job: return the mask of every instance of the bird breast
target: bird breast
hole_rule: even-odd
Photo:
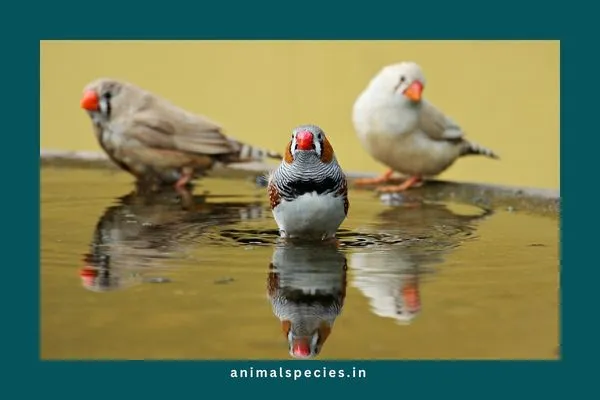
[[[414,131],[418,128],[419,120],[419,107],[408,103],[402,99],[386,96],[376,96],[366,91],[356,102],[353,111],[353,122],[357,133],[360,138],[363,138],[374,135],[381,136],[397,136],[410,133]]]
[[[336,231],[345,217],[343,198],[332,193],[328,193],[320,195],[314,192],[301,195],[290,201],[283,199],[280,203],[273,211],[276,221],[280,227],[289,232],[313,231],[316,227],[326,232]]]

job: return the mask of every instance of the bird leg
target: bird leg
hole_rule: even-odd
[[[175,188],[178,189],[182,189],[190,182],[193,177],[193,168],[188,167],[184,167],[183,169],[182,167],[182,174],[178,181],[175,184]]]
[[[195,204],[193,196],[191,192],[187,187],[183,186],[184,187],[179,187],[175,186],[175,189],[180,196],[182,208],[187,211],[194,211],[196,207],[195,208]]]
[[[392,185],[382,186],[376,189],[377,192],[382,193],[395,193],[404,191],[420,182],[423,179],[419,176],[412,176],[407,179],[400,185]]]
[[[373,178],[365,178],[357,179],[353,182],[357,186],[373,185],[385,183],[389,182],[394,171],[392,169],[388,169],[381,175],[377,177]]]

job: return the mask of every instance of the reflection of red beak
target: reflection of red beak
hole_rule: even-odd
[[[292,346],[292,352],[294,356],[301,358],[308,358],[311,354],[310,343],[309,345],[310,338],[306,337],[302,337],[304,338],[299,338],[293,339]]]
[[[297,148],[301,150],[312,150],[313,148],[313,135],[311,132],[307,131],[302,131],[298,133],[297,132],[296,138]]]
[[[97,111],[99,108],[99,102],[98,95],[93,91],[89,90],[84,93],[84,94],[80,102],[81,107],[86,110],[91,111]]]
[[[403,94],[412,101],[419,102],[421,99],[423,88],[423,84],[419,81],[415,81],[411,83],[411,84],[404,92]]]
[[[405,303],[407,307],[411,313],[415,313],[419,311],[421,307],[418,286],[414,284],[410,284],[403,288],[402,292]]]
[[[89,266],[85,266],[80,270],[79,274],[81,278],[84,285],[87,286],[92,286],[97,275],[97,270]]]

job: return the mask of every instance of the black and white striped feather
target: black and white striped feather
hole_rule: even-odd
[[[271,181],[275,186],[279,194],[279,198],[290,201],[304,194],[315,192],[320,195],[340,192],[345,182],[346,178],[341,168],[335,159],[329,163],[323,163],[315,152],[297,152],[293,164],[282,163],[273,173],[271,177]]]

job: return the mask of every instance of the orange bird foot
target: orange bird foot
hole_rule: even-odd
[[[175,189],[182,189],[192,180],[193,176],[193,169],[183,168],[181,176],[179,180],[174,185]]]
[[[387,169],[383,174],[378,177],[372,178],[365,178],[357,179],[353,182],[357,186],[359,186],[376,185],[390,182],[392,180],[391,177],[394,171],[391,169]]]
[[[174,188],[178,190],[185,189],[186,186],[190,180],[190,178],[185,176],[184,176],[181,178],[175,183]]]
[[[377,192],[382,193],[396,193],[404,191],[411,187],[417,186],[418,184],[422,182],[421,178],[417,176],[412,176],[404,181],[401,185],[392,185],[382,186],[376,189]]]

